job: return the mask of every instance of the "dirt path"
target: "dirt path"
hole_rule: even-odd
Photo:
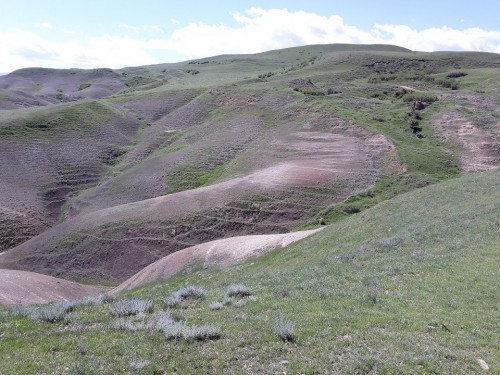
[[[293,243],[320,231],[322,229],[313,229],[315,230],[302,231],[283,234],[241,236],[212,241],[178,251],[165,257],[146,267],[111,291],[113,295],[123,291],[129,290],[153,282],[167,279],[178,273],[188,266],[193,264],[206,268],[223,268],[243,261],[250,257],[262,255],[272,250],[285,247]]]

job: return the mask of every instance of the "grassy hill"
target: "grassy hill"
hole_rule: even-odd
[[[208,271],[194,267],[166,282],[147,286],[107,301],[83,301],[65,309],[53,323],[40,321],[30,308],[1,309],[0,367],[2,374],[66,373],[87,374],[143,373],[148,374],[170,373],[197,374],[202,373],[379,374],[463,374],[482,373],[479,360],[485,361],[493,374],[499,370],[498,278],[500,231],[500,172],[495,170],[465,176],[416,190],[399,196],[326,227],[322,232],[288,247],[224,270]],[[126,303],[128,307],[135,306],[138,313],[118,319],[118,302],[126,299],[143,300],[143,313],[139,301]]]
[[[250,55],[223,55],[179,63],[96,71],[27,69],[0,77],[0,108],[11,108],[0,111],[0,251],[0,266],[44,273],[89,282],[119,283],[145,265],[181,248],[219,238],[245,234],[278,233],[332,223],[402,193],[467,173],[500,166],[498,55],[482,53],[417,53],[393,46],[319,45],[292,48]],[[415,102],[423,102],[419,110],[413,108]]]

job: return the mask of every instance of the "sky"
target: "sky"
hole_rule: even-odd
[[[230,53],[253,53],[301,45],[333,43],[393,44],[418,51],[461,50],[493,52],[500,53],[500,0],[458,1],[441,0],[395,1],[384,0],[266,1],[235,0],[197,1],[143,0],[139,1],[117,0],[0,0],[0,74],[26,67],[70,68],[121,67],[173,62]]]

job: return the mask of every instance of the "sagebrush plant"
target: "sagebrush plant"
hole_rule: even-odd
[[[197,326],[187,327],[183,333],[183,338],[187,340],[199,341],[212,340],[217,339],[221,337],[221,333],[219,327],[212,325],[203,325],[201,326]]]
[[[232,284],[227,287],[226,292],[226,296],[231,297],[247,297],[251,295],[251,293],[245,285],[241,284]]]
[[[90,362],[76,362],[72,364],[71,365],[68,370],[69,371],[69,375],[91,375],[98,374],[96,367],[96,365]]]
[[[180,305],[184,300],[189,299],[206,299],[206,293],[205,289],[199,286],[187,285],[171,293],[170,297],[164,303],[169,307],[175,307]]]
[[[221,308],[225,305],[223,303],[219,301],[214,301],[216,302],[213,302],[209,304],[209,308],[212,310],[216,310],[223,309]]]
[[[148,330],[157,332],[161,332],[164,331],[165,327],[172,325],[175,321],[172,316],[172,315],[166,312],[162,311],[159,311],[152,315],[150,320],[148,324],[147,325]]]
[[[132,360],[129,365],[130,369],[134,371],[138,371],[142,370],[151,363],[147,360]]]
[[[294,323],[290,320],[289,320],[282,316],[280,316],[280,317],[276,319],[275,326],[275,330],[276,334],[281,340],[286,341],[292,342],[296,340],[296,337],[294,331]]]
[[[143,327],[140,323],[136,323],[124,318],[119,318],[114,320],[109,324],[112,329],[124,331],[131,331],[133,332],[142,329]]]
[[[220,339],[221,335],[220,328],[214,325],[189,326],[182,322],[173,322],[170,326],[165,327],[163,331],[167,338],[168,339],[183,339],[189,341],[200,341]]]
[[[187,328],[186,324],[183,322],[173,322],[163,327],[162,326],[162,331],[168,339],[179,339],[183,338]]]
[[[246,300],[244,299],[239,299],[241,300],[234,301],[232,305],[235,307],[239,308],[242,307],[246,304]]]
[[[9,310],[10,315],[14,317],[28,317],[33,310],[35,306],[16,305],[12,305]]]
[[[131,299],[122,299],[117,301],[116,301],[110,305],[109,310],[112,315],[119,317],[124,317],[132,315],[136,315],[142,313],[151,313],[153,310],[153,304],[151,300]]]
[[[47,305],[44,305],[32,310],[28,316],[30,319],[43,321],[52,323],[62,321],[65,317],[68,311],[71,307],[64,304],[51,304]]]

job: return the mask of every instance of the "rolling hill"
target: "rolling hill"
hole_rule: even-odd
[[[467,173],[494,168],[500,165],[498,71],[500,56],[486,53],[417,53],[394,46],[376,45],[319,45],[285,49],[250,55],[225,55],[178,63],[120,69],[72,70],[25,69],[0,77],[0,224],[0,267],[38,272],[79,281],[118,284],[147,265],[178,250],[212,240],[242,235],[280,233],[327,224],[364,210],[401,193]]]
[[[110,299],[86,299],[63,305],[0,309],[0,327],[2,332],[0,365],[4,374],[67,373],[214,373],[371,374],[416,374],[431,373],[478,374],[487,370],[494,373],[499,369],[498,294],[500,183],[499,170],[471,174],[403,194],[357,214],[327,226],[320,232],[286,247],[222,270],[205,269],[203,262],[193,263],[168,280],[145,285]],[[171,263],[156,264],[168,273]]]

